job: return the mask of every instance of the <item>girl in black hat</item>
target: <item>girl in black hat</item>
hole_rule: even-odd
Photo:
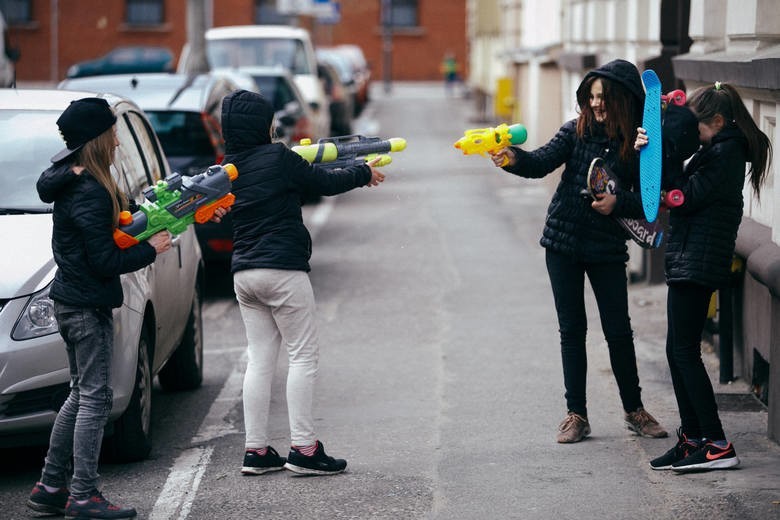
[[[716,289],[729,283],[737,233],[743,213],[743,188],[747,163],[750,183],[758,198],[771,161],[771,141],[755,124],[735,87],[720,82],[695,90],[688,101],[695,117],[692,124],[695,132],[697,123],[701,146],[682,171],[682,156],[677,165],[664,163],[664,177],[670,171],[682,172],[674,181],[684,195],[684,204],[670,210],[670,230],[665,255],[665,274],[668,287],[666,352],[681,422],[676,445],[649,463],[653,469],[682,472],[732,468],[740,463],[732,443],[727,441],[719,416],[712,385],[701,357],[701,339],[712,294]],[[635,146],[638,150],[649,141],[644,130],[640,127]]]
[[[577,90],[579,117],[564,124],[547,144],[532,152],[509,146],[492,157],[498,167],[507,159],[506,171],[526,178],[542,178],[563,165],[565,169],[549,207],[541,243],[546,250],[546,261],[559,322],[567,414],[559,427],[557,438],[558,443],[579,442],[590,434],[586,402],[586,341],[587,323],[584,296],[584,280],[587,275],[597,301],[602,326],[625,414],[625,424],[630,430],[647,437],[666,437],[667,433],[643,407],[628,307],[626,263],[628,259],[627,236],[613,217],[642,217],[640,195],[629,190],[638,185],[638,156],[632,146],[636,128],[641,120],[644,92],[639,73],[634,65],[624,60],[615,60],[587,73]],[[622,190],[613,195],[605,194],[595,201],[583,198],[590,162],[600,156],[620,180]]]
[[[109,171],[118,142],[115,133],[116,118],[107,102],[101,98],[84,98],[71,103],[56,122],[67,147],[52,158],[53,165],[41,174],[36,187],[43,202],[53,202],[53,254],[58,267],[50,292],[60,332],[66,344],[71,380],[70,394],[58,413],[52,431],[41,479],[35,486],[27,502],[28,507],[40,513],[61,514],[75,518],[133,518],[137,511],[117,507],[104,498],[97,488],[98,462],[104,427],[112,407],[113,395],[110,380],[113,339],[112,308],[120,307],[124,298],[119,275],[139,269],[154,262],[156,255],[171,248],[171,240],[168,231],[158,232],[147,241],[123,250],[116,246],[113,239],[120,211],[127,208],[128,203]]]

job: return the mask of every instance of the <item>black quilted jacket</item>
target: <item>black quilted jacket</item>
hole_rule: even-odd
[[[556,252],[568,255],[586,262],[624,262],[628,260],[626,241],[629,237],[612,216],[619,216],[635,218],[642,216],[640,195],[630,190],[638,186],[638,156],[628,164],[619,160],[619,142],[609,140],[600,124],[596,124],[581,140],[576,134],[576,119],[563,125],[554,137],[545,145],[532,152],[513,147],[517,159],[517,163],[504,169],[519,176],[530,178],[542,178],[560,166],[566,165],[548,209],[544,230],[540,242],[542,246]],[[621,190],[617,192],[617,203],[611,216],[601,215],[590,206],[592,199],[582,194],[587,188],[587,175],[590,163],[595,157],[602,157],[620,181]]]
[[[55,301],[78,307],[120,307],[124,297],[119,275],[137,270],[153,262],[156,257],[155,249],[145,241],[123,251],[113,242],[112,204],[108,193],[86,169],[79,175],[74,174],[69,164],[57,164],[44,171],[37,182],[39,197],[46,203],[54,202],[52,246],[54,258],[58,267],[50,292],[50,297]]]
[[[666,282],[688,281],[715,288],[721,287],[729,281],[731,263],[743,210],[743,200],[742,191],[745,180],[745,169],[747,157],[747,141],[739,129],[729,125],[713,137],[710,146],[704,147],[692,157],[685,169],[685,181],[681,187],[685,197],[683,205],[670,211],[670,227],[665,257]]]
[[[233,249],[231,272],[256,268],[266,268],[308,271],[312,245],[310,235],[303,222],[301,208],[301,198],[304,193],[314,193],[322,195],[334,195],[367,185],[371,178],[371,170],[367,165],[362,165],[329,172],[313,167],[297,154],[280,143],[271,143],[269,130],[273,115],[273,108],[257,94],[246,91],[238,91],[227,96],[223,101],[222,122],[226,145],[226,153],[223,163],[233,163],[238,171],[238,177],[232,184],[232,193],[237,197],[231,212],[233,227]]]

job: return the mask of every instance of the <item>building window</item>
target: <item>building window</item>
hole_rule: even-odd
[[[20,24],[24,24],[32,22],[32,0],[0,0],[0,9],[8,25]]]
[[[164,21],[164,0],[126,0],[126,23],[130,25],[161,25]]]
[[[277,6],[277,0],[255,0],[254,5],[254,24],[273,24],[292,25],[294,17],[279,13]]]
[[[389,4],[390,17],[389,20],[384,20],[385,25],[390,25],[394,27],[406,28],[418,26],[418,0],[382,0]]]

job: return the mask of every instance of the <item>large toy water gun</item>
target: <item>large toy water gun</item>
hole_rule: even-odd
[[[406,148],[406,140],[402,138],[392,138],[383,140],[378,137],[370,137],[359,135],[349,135],[321,139],[314,145],[310,139],[302,139],[300,145],[294,146],[291,149],[313,165],[317,165],[327,170],[339,169],[366,163],[379,156],[380,160],[375,166],[384,166],[391,163],[393,159],[386,153],[402,151]]]
[[[233,164],[211,166],[204,172],[191,177],[183,177],[176,172],[144,190],[145,201],[137,212],[121,211],[119,218],[119,226],[114,232],[114,241],[123,250],[135,245],[162,230],[167,230],[173,235],[181,234],[192,222],[203,223],[211,219],[218,208],[228,208],[234,203],[235,197],[230,191],[232,181],[238,177],[238,172]]]
[[[527,140],[527,129],[521,124],[508,125],[503,123],[494,128],[492,127],[466,130],[463,135],[454,145],[454,147],[463,151],[464,155],[479,154],[485,156],[489,153],[495,153],[508,146],[513,145],[519,145],[523,143]],[[508,163],[508,158],[504,159],[503,167]]]

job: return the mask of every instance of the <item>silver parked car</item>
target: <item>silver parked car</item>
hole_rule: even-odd
[[[96,94],[86,92],[4,89],[0,91],[0,235],[5,243],[0,253],[0,373],[0,447],[46,443],[55,415],[68,393],[69,374],[64,342],[59,334],[48,294],[56,268],[51,249],[52,206],[39,201],[36,186],[37,179],[63,144],[55,121],[72,100]],[[202,378],[201,278],[204,267],[194,229],[190,228],[174,239],[174,248],[158,257],[152,265],[121,277],[124,294],[123,307],[114,310],[114,355],[112,367],[114,402],[105,444],[106,454],[118,461],[145,459],[151,448],[152,379],[157,375],[161,386],[168,391],[199,388]],[[121,188],[139,203],[143,201],[142,190],[170,174],[163,150],[146,116],[132,101],[112,95],[101,94],[117,113],[117,135],[120,142],[112,170]]]

